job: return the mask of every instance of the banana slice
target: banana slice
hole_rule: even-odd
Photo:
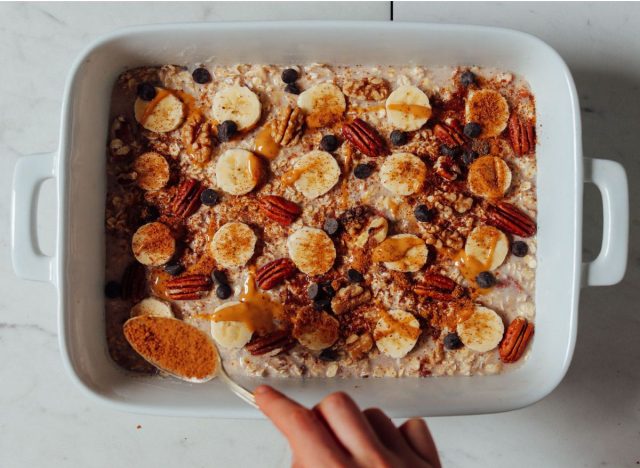
[[[319,312],[310,308],[302,308],[295,319],[292,334],[301,344],[311,350],[318,351],[329,347],[334,344],[338,338],[339,332],[339,322],[333,317],[325,312]]]
[[[398,309],[387,311],[381,311],[382,315],[375,326],[374,333],[377,348],[384,354],[393,358],[401,358],[407,355],[414,347],[421,332],[418,320],[411,313]]]
[[[151,297],[144,299],[132,307],[130,316],[135,317],[145,315],[173,318],[174,316],[170,305],[158,299]]]
[[[240,267],[244,265],[250,260],[254,253],[255,245],[257,241],[257,237],[251,228],[246,224],[239,222],[231,222],[224,225],[215,233],[211,242],[211,251],[217,263],[225,268],[229,268]]]
[[[261,104],[257,95],[248,88],[243,86],[236,85],[219,90],[214,96],[212,106],[212,115],[219,123],[230,120],[236,123],[238,130],[243,131],[251,129],[259,121],[261,114]]]
[[[484,352],[489,351],[497,347],[503,337],[504,331],[504,325],[502,319],[497,313],[490,309],[476,304],[473,314],[466,320],[457,325],[457,333],[465,346],[474,351],[479,352]]]
[[[285,186],[293,184],[297,190],[303,194],[307,199],[313,199],[325,194],[338,182],[341,172],[338,164],[333,156],[327,152],[316,150],[305,154],[298,159],[294,164],[293,169],[285,173],[282,180]]]
[[[420,238],[411,234],[400,234],[389,237],[373,249],[372,258],[373,262],[383,262],[386,268],[394,271],[405,272],[414,272],[420,270],[426,263],[428,259],[428,249],[424,241]]]
[[[165,264],[171,259],[175,252],[175,240],[169,228],[165,225],[159,222],[153,222],[144,225],[137,229],[132,238],[132,251],[137,261],[144,265],[151,266],[159,266]]]
[[[165,158],[160,154],[155,152],[148,152],[142,154],[135,159],[133,166],[133,170],[137,173],[136,181],[137,185],[144,190],[151,191],[155,191],[163,188],[168,182],[170,175],[169,165]]]
[[[211,322],[211,332],[214,339],[220,346],[229,349],[238,349],[244,347],[251,339],[253,333],[249,327],[243,321],[214,321]],[[224,309],[241,305],[243,303],[236,301],[230,301],[216,308],[213,313],[214,317],[219,312]]]
[[[323,83],[312,87],[298,95],[297,105],[306,113],[306,123],[309,128],[318,128],[325,127],[339,120],[346,110],[346,103],[344,95],[338,86],[331,83]]]
[[[427,173],[427,167],[421,159],[410,153],[395,153],[385,159],[380,169],[380,179],[383,186],[388,190],[398,195],[405,196],[413,194],[419,191],[424,184]]]
[[[510,113],[508,104],[506,100],[499,92],[492,90],[481,90],[470,92],[465,107],[465,118],[467,123],[472,122],[480,124],[482,128],[480,138],[488,138],[500,135],[506,127],[508,122]]]
[[[476,195],[486,198],[494,199],[503,197],[511,185],[512,175],[510,168],[504,160],[495,156],[483,156],[474,161],[470,167],[467,180],[470,191]]]
[[[156,96],[151,101],[147,101],[137,98],[134,104],[134,112],[136,120],[146,129],[158,133],[164,133],[172,131],[178,128],[182,123],[186,114],[186,109],[184,104],[178,97],[168,90],[156,87]]]
[[[398,88],[390,94],[386,101],[386,111],[387,119],[392,126],[397,129],[407,131],[411,131],[418,130],[427,122],[431,115],[432,111],[428,97],[424,92],[415,86],[407,85]]]
[[[229,149],[219,157],[215,167],[216,181],[218,186],[224,191],[233,195],[243,195],[253,190],[256,186],[262,176],[262,164],[259,158],[252,152],[242,149]]]
[[[288,237],[287,246],[289,256],[299,270],[308,275],[320,275],[330,270],[332,267],[336,257],[336,252],[335,247],[330,237],[322,230],[304,226],[296,231]]]
[[[500,266],[504,261],[507,255],[509,248],[509,242],[506,235],[497,228],[490,226],[477,226],[469,235],[466,241],[465,248],[465,253],[467,257],[473,257],[482,265],[485,270],[494,270]]]

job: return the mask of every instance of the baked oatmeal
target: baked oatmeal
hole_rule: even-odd
[[[533,333],[536,256],[536,215],[535,100],[522,76],[487,68],[306,65],[302,66],[248,65],[222,66],[209,63],[190,68],[171,65],[128,70],[119,77],[113,90],[107,159],[106,332],[110,354],[118,364],[132,371],[153,372],[153,368],[131,349],[123,336],[123,323],[131,316],[146,314],[175,317],[212,334],[231,373],[266,376],[361,377],[495,374],[522,360]]]

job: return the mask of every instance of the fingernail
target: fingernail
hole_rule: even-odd
[[[263,394],[267,393],[271,391],[271,389],[269,386],[265,385],[260,385],[254,390],[254,394]]]

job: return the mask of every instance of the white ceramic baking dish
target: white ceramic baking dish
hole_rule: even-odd
[[[107,135],[110,92],[117,75],[129,67],[171,63],[188,64],[209,59],[224,63],[291,63],[469,65],[496,67],[517,72],[529,80],[538,104],[538,263],[536,287],[536,333],[528,359],[516,370],[499,376],[386,379],[275,379],[268,382],[306,404],[313,404],[330,391],[345,390],[363,406],[380,406],[396,417],[467,414],[503,411],[528,405],[546,396],[558,385],[568,368],[576,340],[578,296],[581,285],[596,286],[619,282],[626,267],[628,232],[628,197],[625,171],[618,163],[583,158],[578,100],[570,71],[555,51],[533,36],[509,30],[474,26],[356,22],[275,22],[166,25],[133,28],[108,35],[90,45],[72,67],[65,91],[59,149],[53,153],[21,158],[16,166],[13,189],[13,259],[15,272],[23,278],[52,282],[58,291],[59,335],[63,360],[72,379],[91,397],[118,409],[168,415],[234,417],[253,417],[259,414],[226,390],[221,382],[193,385],[169,379],[137,377],[120,370],[108,356],[104,334],[104,262],[105,144]],[[582,195],[584,182],[593,181],[603,194],[604,230],[602,249],[594,263],[581,264]],[[55,178],[58,193],[57,248],[52,258],[41,255],[35,239],[35,199],[38,185],[46,178]],[[254,386],[266,379],[247,379],[246,385]]]

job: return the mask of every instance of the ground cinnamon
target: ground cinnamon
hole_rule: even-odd
[[[141,316],[127,321],[124,326],[124,334],[127,340],[140,355],[153,364],[165,370],[183,377],[199,379],[209,377],[215,373],[217,365],[217,351],[205,334],[196,328],[177,319],[153,316]]]

